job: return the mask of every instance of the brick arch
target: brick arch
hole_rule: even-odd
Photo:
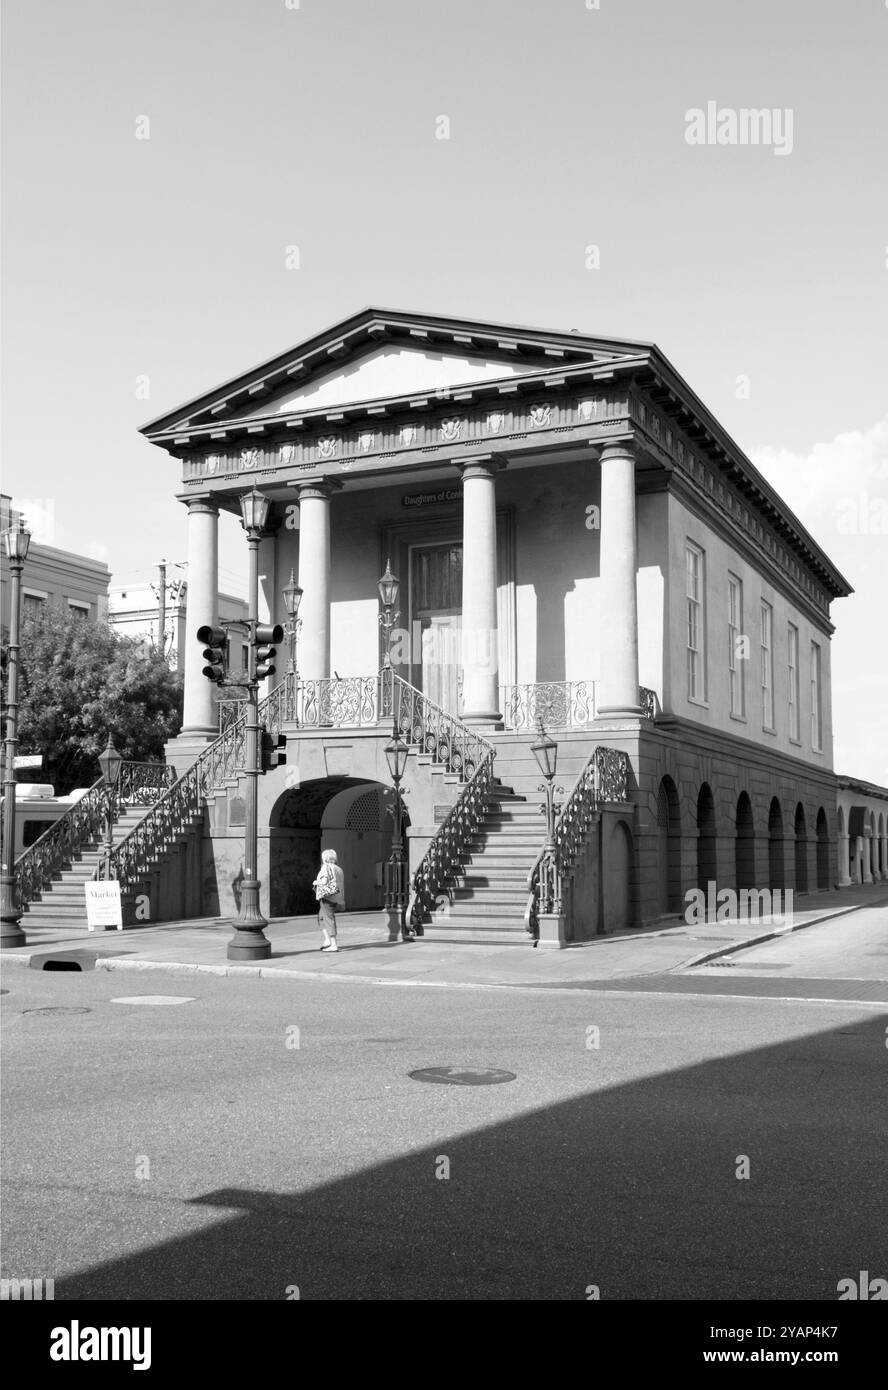
[[[708,883],[717,881],[717,865],[716,844],[717,828],[715,803],[711,787],[708,782],[703,782],[698,790],[696,806],[697,852],[697,887],[706,893]]]
[[[797,892],[807,892],[809,888],[807,855],[808,851],[808,825],[804,805],[800,800],[796,806],[794,816],[795,888]]]
[[[735,810],[735,885],[738,890],[742,888],[751,888],[756,886],[755,858],[755,827],[751,800],[745,789],[738,797]]]
[[[658,789],[656,807],[657,839],[657,863],[658,909],[662,914],[680,912],[682,907],[681,876],[681,808],[678,790],[674,779],[667,773],[661,778]]]
[[[769,886],[771,890],[785,888],[785,837],[783,807],[778,796],[772,796],[768,812],[769,872]]]
[[[820,806],[817,812],[815,825],[816,843],[816,883],[818,890],[828,889],[830,885],[829,878],[830,848],[829,825],[827,814],[824,807]]]

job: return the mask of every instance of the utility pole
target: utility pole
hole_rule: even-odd
[[[166,560],[162,559],[158,564],[159,574],[159,590],[158,594],[159,606],[158,629],[158,649],[162,657],[165,655],[166,594]]]

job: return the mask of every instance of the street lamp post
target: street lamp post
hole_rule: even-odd
[[[390,649],[390,636],[395,623],[400,617],[400,611],[395,611],[400,591],[400,580],[391,572],[390,559],[388,559],[384,575],[379,580],[377,586],[383,612],[379,614],[378,620],[384,634],[383,670],[391,669]]]
[[[400,786],[409,752],[408,745],[401,739],[396,724],[392,738],[384,750],[394,788],[392,850],[386,869],[385,897],[384,910],[386,914],[390,941],[396,941],[400,935],[405,942],[413,937],[406,923],[407,891],[407,864],[403,841],[403,811]]]
[[[228,943],[227,955],[229,960],[250,961],[269,959],[272,947],[263,932],[268,923],[261,912],[259,900],[260,882],[258,875],[258,813],[259,737],[256,628],[258,623],[259,571],[258,551],[260,538],[266,523],[269,506],[269,499],[255,488],[240,497],[242,521],[249,548],[248,609],[249,634],[245,732],[245,818],[244,867],[239,914],[233,922],[234,934]]]
[[[123,758],[114,745],[109,729],[107,745],[98,758],[106,791],[105,824],[105,880],[111,879],[110,861],[113,849],[113,831],[115,791]]]
[[[537,727],[538,739],[531,747],[545,782],[538,788],[546,794],[545,806],[547,829],[540,870],[540,912],[561,914],[560,892],[560,881],[557,869],[557,849],[555,837],[555,794],[564,790],[554,786],[557,766],[557,743],[547,735],[542,720],[538,719]]]
[[[298,616],[299,607],[303,594],[302,588],[296,583],[294,573],[291,568],[290,581],[282,590],[288,620],[283,624],[285,636],[288,642],[287,693],[287,717],[297,720],[297,671],[296,652],[298,632],[302,624]]]
[[[0,947],[14,947],[26,944],[26,936],[20,925],[21,908],[17,901],[15,877],[16,805],[15,755],[18,744],[18,658],[20,643],[21,605],[21,579],[31,537],[20,518],[18,524],[5,532],[5,541],[11,576],[10,632],[8,646],[8,664],[5,747],[2,870],[0,877],[0,918],[2,922]]]

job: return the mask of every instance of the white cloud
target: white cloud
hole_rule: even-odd
[[[836,771],[888,786],[888,619],[888,416],[868,430],[839,434],[832,442],[815,444],[807,454],[765,448],[751,453],[754,462],[856,591],[849,599],[835,601],[830,614],[837,630],[832,642],[832,681]]]

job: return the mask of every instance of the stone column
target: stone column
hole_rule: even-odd
[[[216,734],[218,730],[214,704],[215,685],[202,674],[202,648],[196,638],[197,629],[204,625],[216,625],[218,614],[218,505],[206,497],[188,502],[188,560],[186,640],[185,647],[183,723],[180,737],[192,738]]]
[[[298,494],[300,513],[298,582],[303,591],[300,612],[302,623],[299,648],[299,674],[301,680],[327,679],[330,675],[330,616],[331,548],[330,507],[333,486],[325,481],[301,485]]]
[[[595,713],[601,716],[638,718],[644,714],[639,701],[638,625],[636,580],[637,552],[635,474],[635,454],[631,443],[615,442],[603,445],[601,456],[600,573],[601,657]]]
[[[873,883],[872,864],[872,839],[870,835],[866,835],[861,839],[862,851],[863,883]]]
[[[466,724],[497,725],[502,718],[499,708],[497,604],[497,552],[495,475],[501,465],[494,456],[489,454],[466,460],[462,467],[463,491],[463,560],[461,648],[463,684],[463,711],[460,717]]]
[[[260,537],[258,556],[259,564],[259,586],[258,619],[260,623],[266,624],[275,623],[277,608],[283,602],[277,592],[276,575],[276,535],[267,533]]]

